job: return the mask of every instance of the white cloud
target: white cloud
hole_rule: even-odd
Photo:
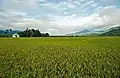
[[[93,7],[96,7],[101,4],[98,3],[94,3],[90,5]]]
[[[60,31],[56,29],[50,28],[51,29],[47,29],[47,33],[48,32],[53,35],[60,34]]]
[[[14,11],[10,12],[12,15],[17,15],[26,16],[27,14],[23,12],[12,12]]]
[[[111,26],[111,25],[118,24],[119,26],[120,22],[119,19],[120,21],[120,9],[114,8],[115,7],[111,8],[107,8],[106,10],[106,7],[99,12],[100,13],[95,13],[85,17],[80,18],[82,17],[78,18],[80,17],[77,18],[69,19],[71,17],[68,16],[64,18],[66,19],[57,19],[55,22],[57,26],[58,24],[58,30],[60,28],[66,31],[71,32],[69,31],[74,31],[76,29],[91,28],[107,28]],[[65,28],[67,28],[67,30],[64,29]]]
[[[68,14],[68,12],[64,12],[64,14]]]
[[[75,8],[77,6],[70,3],[68,5],[69,8]]]
[[[11,22],[11,26],[8,27],[12,28],[17,28],[17,29],[21,28],[25,29],[26,28],[38,28],[43,32],[49,32],[53,34],[63,34],[67,33],[72,32],[78,29],[91,28],[95,28],[99,27],[97,28],[101,27],[99,28],[109,27],[111,25],[116,24],[120,24],[119,19],[120,21],[120,9],[118,9],[114,7],[107,7],[103,8],[103,9],[98,12],[100,13],[95,13],[85,17],[76,17],[76,14],[72,14],[74,15],[63,17],[65,16],[58,16],[50,15],[46,17],[48,18],[44,19],[39,19],[27,18],[23,17],[25,18],[20,20],[22,21],[15,22]],[[21,13],[12,12],[12,14],[17,15],[24,15],[24,12],[23,14]],[[18,20],[20,19],[15,19]],[[48,19],[50,20],[47,20]]]
[[[3,12],[0,12],[0,21],[1,25],[0,25],[2,28],[6,28],[9,27],[14,29],[17,28],[17,29],[24,28],[22,29],[29,28],[38,28],[43,32],[49,32],[52,34],[63,34],[72,32],[79,29],[89,28],[91,27],[96,28],[102,27],[100,28],[108,27],[113,24],[120,24],[119,19],[120,21],[120,9],[116,8],[115,6],[111,5],[108,6],[107,4],[112,4],[115,2],[112,0],[99,0],[101,1],[93,0],[71,0],[59,1],[58,3],[53,1],[54,2],[51,2],[47,0],[11,0],[13,1],[9,0],[8,3],[4,4],[6,6],[2,6],[3,8],[7,10]]]

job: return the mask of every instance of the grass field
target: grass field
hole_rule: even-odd
[[[0,38],[0,78],[2,77],[11,78],[120,78],[120,37],[60,37],[62,38],[56,37],[57,38],[51,37],[52,38],[47,37],[49,38]]]

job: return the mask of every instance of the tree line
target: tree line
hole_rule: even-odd
[[[49,35],[49,33],[42,33],[38,30],[33,29],[29,29],[27,28],[26,30],[22,32],[18,32],[18,35],[21,37],[48,37]]]
[[[49,33],[41,33],[39,30],[31,29],[26,28],[24,31],[17,32],[17,34],[21,37],[48,37],[49,35]],[[6,29],[4,32],[4,34],[0,34],[0,37],[11,37],[13,36],[11,35],[15,33],[11,33],[14,31],[11,29]]]

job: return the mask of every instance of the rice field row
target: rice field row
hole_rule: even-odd
[[[50,37],[46,38],[0,38],[0,77],[7,78],[120,78],[120,37],[62,37],[58,38],[60,37],[53,38],[55,37],[49,38]]]

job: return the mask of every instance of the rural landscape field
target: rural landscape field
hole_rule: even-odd
[[[49,37],[43,38],[45,37],[37,38],[0,38],[0,78],[120,78],[120,37],[115,36],[117,37]]]

